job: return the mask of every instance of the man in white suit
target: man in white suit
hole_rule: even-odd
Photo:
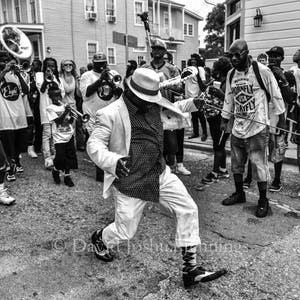
[[[115,221],[102,230],[97,230],[92,236],[92,241],[97,258],[106,262],[114,260],[110,249],[133,238],[142,215],[143,209],[148,201],[158,202],[175,215],[177,220],[176,237],[176,245],[182,249],[183,263],[183,279],[185,287],[201,282],[211,281],[225,274],[225,269],[214,272],[209,272],[196,264],[196,246],[200,244],[199,231],[198,208],[183,184],[176,175],[172,174],[163,157],[163,129],[168,127],[167,121],[174,122],[182,120],[183,111],[195,111],[200,104],[200,99],[189,99],[177,102],[173,104],[161,96],[159,89],[159,75],[151,69],[138,68],[127,83],[129,88],[120,99],[97,112],[95,128],[87,143],[87,152],[96,165],[105,171],[103,195],[106,199],[111,193],[115,203]]]

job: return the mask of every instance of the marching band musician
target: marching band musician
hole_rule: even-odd
[[[80,84],[80,89],[82,96],[83,100],[83,104],[82,106],[83,112],[90,115],[90,120],[86,124],[86,128],[90,136],[95,126],[95,122],[96,112],[100,109],[105,107],[116,100],[121,94],[115,95],[109,87],[106,92],[104,85],[105,83],[105,79],[106,71],[108,71],[107,60],[106,56],[103,52],[99,52],[94,54],[92,61],[93,63],[93,69],[84,73],[81,77]],[[96,165],[96,180],[102,182],[104,174],[102,170],[100,170]]]
[[[41,123],[43,127],[42,140],[43,155],[45,160],[45,169],[51,169],[53,165],[53,160],[55,152],[53,141],[53,137],[51,131],[51,124],[48,118],[46,109],[52,102],[48,94],[48,90],[50,86],[54,85],[58,86],[61,91],[63,97],[64,95],[64,90],[59,77],[58,71],[57,62],[54,58],[48,57],[43,62],[42,72],[36,73],[36,85],[40,92],[40,109]]]
[[[50,104],[47,108],[47,116],[51,124],[51,129],[52,131],[55,149],[55,156],[53,161],[54,165],[52,172],[53,179],[56,184],[60,184],[61,181],[60,176],[60,171],[64,172],[64,184],[70,187],[75,186],[70,176],[70,170],[78,168],[75,145],[74,140],[74,121],[71,104],[63,105],[62,101],[62,97],[60,89],[55,85],[53,85],[48,88],[48,94],[53,104]]]
[[[28,86],[24,81],[20,74],[20,70],[16,63],[16,59],[11,59],[8,53],[2,52],[0,55],[1,68],[0,79],[0,136],[9,165],[9,170],[7,176],[7,181],[16,181],[15,173],[24,171],[22,166],[21,166],[19,157],[20,153],[27,151],[27,138],[26,131],[27,125],[26,114],[22,94],[28,94],[29,90]]]
[[[151,51],[152,60],[149,64],[145,64],[141,67],[151,69],[158,73],[161,81],[164,81],[169,79],[174,78],[180,75],[179,71],[177,67],[164,60],[164,56],[167,52],[166,45],[164,41],[158,38],[152,40],[151,46],[152,52]],[[182,162],[175,162],[176,155],[177,151],[178,153],[177,134],[175,130],[170,130],[166,129],[164,132],[164,154],[167,163],[170,167],[172,171],[178,174],[185,175],[191,175],[190,171],[186,169]],[[174,94],[171,90],[167,89],[162,89],[162,95],[171,102],[174,102]],[[179,93],[183,91],[181,83],[172,87],[172,90]]]

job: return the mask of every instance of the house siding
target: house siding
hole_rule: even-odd
[[[184,23],[194,24],[194,36],[184,36],[184,44],[178,45],[177,57],[177,61],[176,62],[179,68],[180,66],[181,68],[181,63],[182,59],[187,61],[192,53],[198,53],[199,46],[198,33],[199,35],[198,28],[198,20],[194,18],[186,13],[184,15]]]
[[[256,58],[258,54],[265,52],[275,45],[283,47],[285,52],[285,58],[283,62],[283,68],[290,68],[293,64],[292,57],[296,50],[300,48],[300,0],[288,0],[284,4],[282,0],[264,0],[263,2],[259,0],[245,0],[244,39],[247,41],[251,55]],[[256,13],[256,8],[260,8],[263,18],[261,27],[255,28],[253,25],[253,18]]]
[[[94,42],[98,44],[98,51],[102,51],[107,54],[107,48],[115,48],[115,59],[116,63],[110,67],[124,75],[128,59],[138,60],[138,56],[142,56],[149,62],[151,58],[149,49],[147,49],[146,34],[143,24],[139,25],[135,25],[135,0],[115,0],[115,11],[116,23],[107,22],[106,17],[106,0],[95,0],[95,12],[98,14],[96,20],[87,20],[85,13],[85,1],[65,0],[66,1],[56,0],[49,1],[43,0],[36,0],[36,6],[37,24],[33,24],[31,18],[26,17],[19,25],[20,28],[23,28],[33,41],[39,43],[35,48],[35,57],[43,59],[47,56],[51,56],[57,60],[59,65],[63,59],[73,59],[76,63],[78,67],[86,66],[88,62],[87,43]],[[159,36],[165,40],[171,52],[173,51],[174,55],[174,61],[179,67],[181,64],[181,60],[186,59],[189,52],[198,52],[198,22],[201,18],[191,12],[185,14],[184,5],[165,0],[161,2],[160,11],[161,19],[160,24],[162,36]],[[125,46],[113,43],[113,31],[126,35],[126,28],[128,34],[137,38],[139,47],[145,47],[142,49],[129,47],[127,52]],[[183,20],[185,17],[185,22],[194,24],[194,37],[183,37]],[[163,34],[163,11],[169,12],[171,7],[171,23]],[[8,22],[18,26],[13,18],[13,12],[12,1],[8,1]],[[144,11],[148,11],[149,3],[154,4],[149,0],[138,0],[144,3],[143,7]],[[21,9],[25,16],[31,16],[30,5],[28,4],[26,9]],[[0,10],[2,3],[0,0]],[[155,33],[151,30],[151,34]]]

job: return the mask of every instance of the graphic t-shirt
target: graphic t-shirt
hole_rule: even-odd
[[[222,117],[229,120],[231,116],[230,112],[234,112],[234,123],[233,125],[232,134],[239,138],[247,138],[255,135],[261,131],[268,125],[270,124],[269,111],[269,104],[265,93],[259,84],[254,73],[252,64],[247,72],[240,72],[236,70],[232,79],[231,86],[229,82],[230,71],[227,76],[225,99],[223,108]],[[272,114],[279,115],[285,112],[285,107],[279,87],[275,78],[270,69],[258,63],[260,73],[265,86],[271,95],[270,104],[273,107]]]
[[[65,118],[61,124],[57,124],[54,120],[59,117],[64,113],[65,109],[63,105],[56,105],[52,104],[47,107],[47,114],[48,118],[52,125],[52,132],[54,143],[54,144],[59,143],[67,143],[72,137],[74,133],[74,129],[72,125],[68,120],[68,114]]]
[[[100,78],[101,74],[93,71],[93,70],[90,71],[88,71],[83,74],[80,80],[80,90],[82,94],[83,102],[82,106],[83,112],[89,114],[90,116],[90,120],[85,125],[89,133],[93,131],[95,124],[96,112],[100,109],[105,107],[116,100],[115,96],[111,100],[107,101],[102,100],[99,96],[97,92],[88,97],[87,98],[86,93],[88,86],[89,86],[95,82]]]
[[[11,72],[5,73],[4,80],[0,84],[0,130],[15,130],[28,127],[27,126],[26,114],[24,104],[21,93],[21,86],[18,77]]]

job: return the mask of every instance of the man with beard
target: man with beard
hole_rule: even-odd
[[[235,186],[236,191],[227,198],[222,201],[222,205],[231,205],[239,203],[244,203],[246,199],[243,189],[243,175],[245,167],[245,163],[248,157],[252,164],[253,177],[257,182],[259,193],[259,197],[256,212],[256,216],[262,218],[267,216],[269,208],[269,202],[266,195],[267,191],[267,182],[269,175],[267,155],[269,115],[269,105],[273,105],[273,114],[278,116],[278,123],[276,124],[278,128],[285,128],[285,106],[276,80],[270,69],[261,64],[257,64],[262,83],[259,82],[254,70],[254,62],[252,65],[249,56],[248,46],[246,41],[240,39],[233,42],[230,47],[228,55],[232,63],[233,69],[227,76],[225,98],[222,114],[221,129],[225,130],[232,113],[234,113],[234,121],[231,138],[231,163]],[[270,96],[270,104],[268,100],[267,92]]]
[[[143,210],[149,201],[161,204],[176,217],[176,246],[182,249],[183,269],[183,280],[185,287],[189,287],[200,282],[207,282],[226,274],[226,270],[208,272],[196,263],[197,247],[200,242],[199,231],[198,208],[182,183],[176,175],[172,174],[163,157],[163,121],[181,116],[183,112],[195,111],[201,106],[200,99],[192,98],[176,102],[173,104],[161,96],[159,89],[159,75],[152,70],[138,67],[128,82],[128,87],[120,99],[97,112],[95,129],[87,142],[87,151],[92,160],[105,171],[103,194],[105,199],[111,194],[115,205],[115,221],[102,229],[94,232],[91,239],[96,257],[104,262],[111,262],[114,258],[110,250],[123,243],[130,241],[134,236],[143,214]]]

